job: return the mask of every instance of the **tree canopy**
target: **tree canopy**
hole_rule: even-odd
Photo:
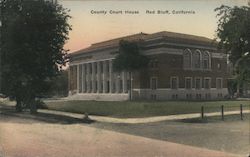
[[[232,7],[231,7],[223,5],[215,9],[216,13],[217,11],[217,17],[219,17],[218,23],[217,34],[217,35],[219,39],[219,46],[225,50],[227,53],[228,51],[230,61],[233,63],[239,80],[244,81],[250,81],[250,26],[250,7],[248,6],[236,7],[238,6]]]
[[[2,71],[2,91],[4,94],[17,101],[17,109],[20,110],[20,105],[24,104],[32,107],[36,98],[49,89],[49,81],[61,71],[61,66],[65,65],[68,60],[67,55],[67,50],[64,49],[64,45],[68,38],[68,34],[72,27],[68,24],[69,14],[68,16],[69,10],[65,9],[59,4],[48,1],[40,0],[32,1],[34,0],[1,0],[0,5],[1,13],[0,20],[2,24],[0,28],[1,34],[1,51],[0,51],[2,66],[1,73]]]
[[[116,57],[113,64],[115,72],[116,71],[128,71],[132,72],[133,71],[138,70],[148,65],[148,57],[144,56],[145,55],[140,54],[140,50],[139,43],[134,41],[131,41],[121,40],[119,44],[119,53]]]
[[[130,83],[129,87],[130,85],[129,96],[131,101],[132,99],[132,72],[135,71],[139,70],[147,66],[149,61],[148,57],[141,54],[140,51],[140,46],[139,42],[134,41],[130,41],[122,40],[119,43],[119,49],[118,54],[115,59],[113,63],[113,67],[114,71],[119,71],[117,72],[124,71],[128,71],[129,73]]]

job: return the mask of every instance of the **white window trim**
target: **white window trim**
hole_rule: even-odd
[[[222,77],[218,77],[217,79],[216,77],[216,89],[222,89],[223,87],[223,78]],[[217,80],[221,80],[221,87],[218,88],[217,81]]]
[[[206,52],[205,50],[202,54],[202,69],[206,71],[212,70],[211,69],[211,56],[210,52],[206,50]],[[208,54],[208,69],[204,69],[204,55],[205,53]]]
[[[201,64],[203,64],[202,59],[203,61],[202,52],[198,49],[196,49],[192,54],[192,69],[195,70],[202,70],[203,69],[203,65]],[[194,59],[193,60],[194,56],[194,55],[197,51],[200,55],[199,54],[200,66],[201,67],[197,68],[194,66],[194,61],[193,63]]]
[[[177,86],[176,84],[177,88],[176,89],[180,88],[179,87],[179,80],[178,76],[171,76],[170,79],[170,89],[175,89],[171,87],[173,87],[172,83],[172,79],[175,78],[177,79]]]
[[[203,80],[204,84],[204,89],[211,89],[211,77],[204,77],[204,82]],[[205,79],[209,79],[209,88],[205,88]]]
[[[191,90],[192,88],[193,87],[192,84],[192,77],[185,77],[185,89],[187,89]],[[186,79],[191,79],[191,85],[190,86],[191,88],[187,88],[186,81]]]
[[[150,77],[150,89],[152,90],[157,90],[158,88],[158,78],[156,77]],[[156,79],[156,88],[154,89],[152,87],[152,80],[155,79]]]
[[[189,70],[193,68],[193,64],[192,59],[193,61],[193,55],[191,50],[189,49],[185,49],[183,53],[183,69],[185,70]],[[188,67],[185,67],[184,62],[184,57],[186,53],[190,54],[191,58],[190,56],[190,67],[186,68]]]
[[[202,77],[195,77],[195,89],[202,89]],[[196,85],[196,79],[200,79],[200,88],[197,88]]]

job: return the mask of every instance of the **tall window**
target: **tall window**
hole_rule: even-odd
[[[157,78],[153,77],[152,79],[151,77],[151,89],[153,90],[157,89]]]
[[[203,55],[203,69],[206,69],[204,70],[209,69],[210,60],[209,53],[208,52],[204,52]]]
[[[193,67],[196,69],[200,69],[201,65],[201,52],[197,50],[193,53]]]
[[[201,89],[201,78],[195,78],[195,88],[197,89]]]
[[[191,69],[192,65],[192,55],[190,50],[188,49],[186,50],[185,51],[183,55],[183,65],[184,69]]]
[[[192,87],[192,78],[190,77],[186,77],[185,80],[185,88],[187,89],[191,89]]]
[[[204,81],[204,88],[206,89],[210,89],[211,87],[211,79],[209,78],[205,78]]]
[[[216,87],[217,89],[221,89],[222,87],[222,83],[223,85],[222,80],[222,78],[216,78]]]
[[[171,82],[171,89],[177,89],[178,87],[178,78],[176,77],[171,77],[170,82],[171,80],[170,84]]]

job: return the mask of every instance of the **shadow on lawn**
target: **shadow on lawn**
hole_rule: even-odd
[[[48,123],[67,124],[72,124],[81,123],[90,124],[94,122],[96,121],[84,118],[84,116],[83,114],[83,118],[76,118],[68,116],[62,115],[53,114],[49,113],[38,113],[34,115],[31,115],[28,110],[26,110],[20,113],[16,112],[14,107],[2,104],[0,104],[0,122],[12,122],[12,120],[15,119],[13,122],[14,123],[37,123],[31,120],[33,120]]]

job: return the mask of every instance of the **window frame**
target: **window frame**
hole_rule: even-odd
[[[158,88],[158,78],[156,77],[150,77],[150,89],[153,90],[157,90]],[[156,81],[155,84],[155,88],[153,88],[153,84],[151,83],[153,83],[153,79],[157,80]]]
[[[185,77],[184,81],[185,79],[185,89],[191,90],[192,88],[192,77]],[[186,80],[189,79],[190,79],[190,88],[187,88],[187,84]]]
[[[195,89],[202,89],[202,78],[200,77],[195,77],[195,83],[194,81],[195,85]],[[196,84],[197,86],[196,81],[197,83],[197,79],[200,79],[199,83],[200,81],[200,86],[201,87],[197,88]]]
[[[178,76],[171,76],[170,79],[170,88],[173,89],[178,89],[179,87],[179,80]],[[172,81],[175,77],[176,81],[176,88],[173,88],[173,82]]]
[[[203,80],[204,84],[204,89],[212,89],[211,88],[211,77],[204,77],[204,81]],[[208,79],[209,81],[209,86],[210,87],[206,88],[205,84],[207,82],[205,80]]]
[[[216,89],[222,89],[223,87],[223,78],[221,77],[217,77],[219,78],[216,78]],[[218,82],[217,81],[220,80],[220,87],[218,87]]]

